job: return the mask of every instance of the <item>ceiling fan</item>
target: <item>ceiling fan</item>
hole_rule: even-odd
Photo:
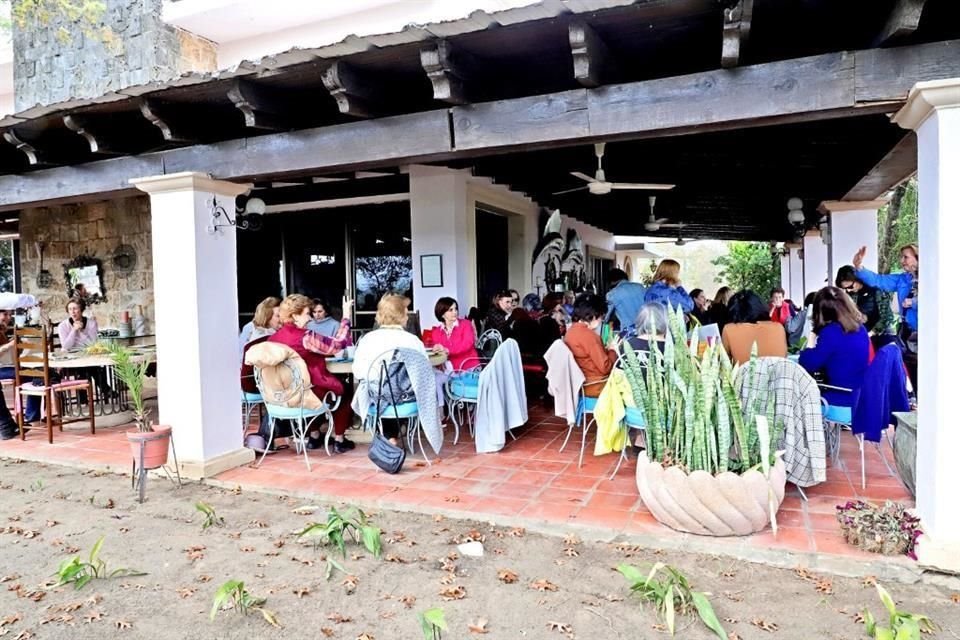
[[[586,189],[593,195],[603,195],[608,194],[615,189],[650,190],[667,190],[675,188],[675,184],[649,183],[619,183],[607,181],[602,165],[605,148],[605,143],[595,143],[595,152],[598,165],[594,176],[590,176],[581,172],[571,172],[571,175],[587,182],[586,185],[572,189],[556,192],[552,195],[558,195]]]
[[[655,210],[656,196],[649,196],[648,200],[649,204],[650,212],[648,220],[644,225],[644,229],[649,232],[655,232],[663,228],[682,228],[684,223],[669,223],[667,218],[656,218],[654,211]]]

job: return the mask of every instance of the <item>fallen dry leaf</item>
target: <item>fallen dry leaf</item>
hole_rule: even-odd
[[[742,602],[743,600],[742,592],[733,592],[725,591],[722,595],[729,600],[735,602]]]
[[[877,579],[874,575],[870,575],[863,578],[861,585],[864,588],[875,587],[877,583]]]
[[[128,533],[130,530],[129,528],[125,527],[120,527],[118,531],[122,534]]]
[[[740,636],[736,633],[729,633],[728,636],[728,640],[742,640],[741,636]]]
[[[731,579],[736,577],[736,571],[728,569],[729,570],[721,571],[720,576],[727,579]]]
[[[439,595],[445,600],[460,600],[466,597],[466,591],[464,587],[458,585],[454,586],[446,587],[440,590]]]
[[[794,572],[795,576],[801,580],[813,582],[817,581],[819,577],[811,572],[807,569],[803,567],[795,567]]]
[[[950,599],[954,604],[960,604],[960,593],[955,593],[951,594]]]
[[[511,529],[507,534],[512,537],[523,537],[525,534],[525,528],[521,527]]]
[[[91,623],[96,621],[100,621],[103,617],[103,612],[98,610],[89,612],[84,615],[84,621],[87,623]]]
[[[731,617],[727,617],[723,618],[724,621],[730,624],[737,624],[741,621],[737,618]]]
[[[119,619],[114,622],[117,629],[121,630],[128,629],[132,628],[132,623],[126,620]]]
[[[281,548],[285,545],[285,541],[282,539],[277,539],[272,543],[275,548]]]
[[[479,618],[473,622],[468,625],[468,629],[470,633],[481,634],[486,634],[490,631],[487,629],[488,621],[484,618]]]
[[[299,515],[310,515],[319,510],[319,507],[314,505],[305,505],[292,509],[292,513]]]
[[[357,636],[356,640],[375,640],[374,636],[370,634],[365,632]],[[425,463],[421,462],[416,464],[418,466],[425,466]]]
[[[346,593],[350,594],[354,592],[358,584],[359,578],[353,575],[348,575],[341,583],[346,589]]]
[[[4,583],[19,579],[21,575],[17,574],[11,574],[1,577],[0,578],[0,583]]]
[[[255,519],[250,522],[251,525],[256,528],[268,528],[269,524],[261,520]]]
[[[332,628],[326,627],[322,627],[321,626],[320,631],[325,637],[333,637],[335,634]]]
[[[547,629],[563,633],[572,634],[573,630],[569,624],[553,621],[547,621]]]
[[[540,579],[530,584],[530,588],[535,589],[541,592],[549,591],[554,592],[558,590],[557,586],[545,579]]]
[[[228,538],[233,539],[239,539],[241,536],[241,532],[229,532],[226,534]]]
[[[494,548],[492,552],[496,555],[505,555],[505,550],[501,548]]]
[[[440,580],[441,585],[448,585],[453,584],[456,580],[456,575],[453,573],[446,573]]]
[[[434,516],[434,521],[436,522],[440,522],[444,520],[444,518],[442,515],[438,514]]]
[[[570,546],[574,546],[580,544],[581,540],[574,534],[569,534],[565,536],[563,541],[565,545]]]
[[[299,598],[303,598],[303,596],[310,594],[310,588],[306,586],[302,586],[294,589],[293,592]]]
[[[248,546],[244,546],[240,548],[240,551],[246,553],[254,552],[256,548]]]
[[[460,497],[456,495],[450,495],[452,496],[447,496],[443,499],[447,502],[452,503],[456,503],[460,502]]]
[[[500,581],[507,584],[512,584],[518,581],[518,575],[514,571],[507,569],[502,569],[498,571],[497,577]]]
[[[183,599],[187,598],[191,596],[196,592],[196,588],[192,587],[182,587],[175,590],[180,598]]]
[[[405,564],[409,563],[409,561],[397,555],[391,554],[387,554],[384,558],[385,561],[400,564]]]
[[[242,486],[238,485],[232,489],[231,492],[234,495],[241,495],[242,493]]]
[[[49,529],[49,527],[53,527],[61,523],[58,522],[60,521],[52,520],[47,520],[46,525]]]
[[[825,595],[833,595],[833,589],[832,580],[826,578],[822,578],[817,581],[816,586],[816,591]]]
[[[114,509],[115,507],[115,503],[113,499],[112,498],[108,498],[106,502],[104,503],[103,508],[106,509]]]
[[[29,630],[22,630],[13,640],[29,640],[34,637],[34,633]]]
[[[778,630],[779,626],[775,623],[764,620],[763,618],[755,617],[750,621],[752,625],[756,626],[762,630],[770,632],[774,632]]]
[[[352,618],[343,615],[338,612],[335,612],[327,615],[327,619],[337,624],[341,624],[351,622]]]
[[[606,594],[603,598],[609,602],[620,602],[624,600],[624,597],[616,594]]]
[[[21,613],[15,613],[0,619],[0,628],[11,625],[23,619]]]
[[[204,574],[197,576],[196,581],[202,583],[206,583],[213,579],[212,578],[212,577],[208,575]]]
[[[569,548],[564,549],[564,554],[569,557],[578,557],[579,553],[573,548],[571,547],[567,547]]]
[[[399,602],[405,605],[406,608],[412,608],[416,601],[416,597],[412,595],[406,595],[399,598]]]

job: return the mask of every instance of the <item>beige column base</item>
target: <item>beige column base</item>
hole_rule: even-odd
[[[204,461],[179,461],[180,473],[183,478],[198,480],[212,477],[222,472],[254,461],[256,453],[251,449],[242,448],[224,453]]]
[[[916,549],[918,562],[923,568],[956,575],[960,575],[960,542],[942,542],[931,538],[927,533],[919,538]]]

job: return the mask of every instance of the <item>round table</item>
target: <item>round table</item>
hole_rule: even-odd
[[[326,361],[327,370],[331,373],[338,375],[349,375],[353,373],[353,360],[349,360],[332,358],[327,358]],[[431,352],[428,352],[428,358],[431,365],[435,367],[444,364],[448,359],[448,355],[445,351],[441,352]]]

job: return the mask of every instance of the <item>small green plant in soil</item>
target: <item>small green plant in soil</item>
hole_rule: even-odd
[[[438,607],[434,607],[418,614],[418,618],[422,629],[425,640],[441,640],[441,632],[448,629],[443,609]]]
[[[695,611],[703,623],[722,640],[726,640],[728,636],[721,625],[705,593],[692,590],[686,577],[678,570],[668,565],[657,562],[646,575],[639,569],[631,565],[621,564],[617,569],[631,585],[631,590],[644,600],[654,604],[657,614],[667,627],[672,636],[675,631],[675,620],[678,613],[682,615],[690,614]]]
[[[274,612],[262,607],[266,599],[252,596],[246,589],[243,581],[229,580],[220,586],[215,594],[213,605],[209,618],[213,621],[224,605],[232,603],[234,609],[247,616],[252,611],[259,612],[268,623],[275,627],[280,628],[281,626]]]
[[[328,517],[325,523],[310,523],[296,535],[301,538],[314,539],[316,544],[333,544],[340,552],[342,557],[346,556],[345,542],[351,538],[356,544],[361,544],[378,559],[382,553],[380,528],[371,525],[365,513],[361,510],[354,508],[342,513],[332,506],[328,513]]]
[[[201,528],[204,530],[212,526],[222,527],[225,526],[225,519],[217,515],[217,513],[213,507],[202,502],[197,502],[195,505],[196,510],[203,514],[205,518]]]
[[[865,608],[862,614],[867,634],[875,640],[921,640],[921,634],[930,634],[936,631],[937,627],[929,617],[921,614],[914,614],[897,610],[896,605],[889,593],[878,583],[876,587],[880,598],[889,615],[889,627],[880,626],[875,620],[869,610]]]
[[[76,556],[62,562],[56,574],[58,581],[56,587],[72,583],[78,591],[93,579],[104,579],[125,576],[135,576],[146,575],[146,573],[126,568],[119,568],[109,571],[106,563],[99,555],[105,538],[101,537],[95,544],[90,552],[88,561],[81,561],[80,556]]]

